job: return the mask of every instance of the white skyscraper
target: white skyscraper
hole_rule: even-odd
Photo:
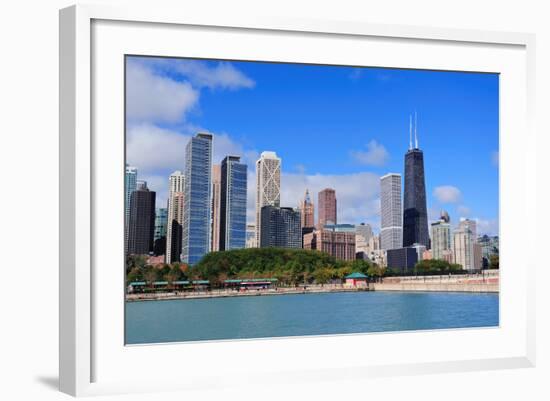
[[[263,151],[256,163],[256,244],[260,244],[261,232],[261,207],[269,205],[280,207],[280,187],[281,165],[281,159],[277,156],[275,152],[267,151]]]
[[[460,219],[459,228],[460,229],[468,230],[470,234],[469,237],[470,242],[469,248],[469,252],[471,255],[471,260],[468,269],[482,269],[482,257],[480,249],[480,245],[477,244],[477,224],[475,220],[465,219]]]
[[[380,247],[384,250],[402,248],[403,238],[402,209],[401,190],[401,175],[396,173],[390,173],[380,177],[381,189],[381,230],[380,235],[381,239]]]
[[[448,262],[452,262],[452,246],[451,227],[449,218],[447,212],[443,212],[440,220],[431,224],[432,233],[431,237],[432,259],[443,260]]]
[[[468,270],[475,269],[474,256],[474,244],[472,231],[465,225],[461,225],[454,231],[453,240],[453,251],[455,263],[461,265],[463,269]]]
[[[180,171],[174,171],[169,178],[168,214],[166,241],[166,251],[165,262],[170,263],[175,262],[180,260],[181,246],[181,227],[183,220],[183,213],[184,195],[183,193],[185,181],[185,175]]]

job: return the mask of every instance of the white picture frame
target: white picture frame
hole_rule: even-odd
[[[377,25],[359,21],[323,21],[268,17],[216,18],[206,15],[187,15],[185,11],[150,8],[118,8],[78,5],[60,11],[60,390],[73,395],[83,395],[175,389],[196,389],[215,378],[217,386],[236,386],[232,375],[245,373],[260,383],[272,380],[324,380],[328,378],[362,378],[390,375],[431,373],[535,366],[534,278],[533,253],[523,251],[533,247],[525,236],[514,232],[514,226],[534,230],[536,213],[535,194],[535,133],[532,126],[534,105],[534,36],[529,34],[404,26]],[[501,112],[501,244],[514,244],[501,252],[501,326],[495,329],[474,329],[288,338],[269,340],[226,341],[125,347],[120,340],[123,272],[97,272],[98,261],[103,260],[100,234],[107,236],[104,222],[121,211],[106,212],[101,197],[123,183],[115,174],[112,183],[104,178],[111,166],[108,161],[118,157],[123,136],[119,119],[103,112],[109,106],[114,114],[119,109],[122,92],[112,99],[113,103],[97,102],[107,87],[115,91],[121,88],[122,70],[110,75],[109,66],[118,65],[121,54],[130,53],[177,56],[187,54],[170,50],[175,44],[168,38],[178,32],[184,35],[186,27],[198,35],[227,35],[226,54],[237,51],[230,44],[253,35],[261,35],[273,53],[272,59],[298,60],[299,56],[288,45],[286,56],[276,55],[277,44],[289,39],[298,42],[323,41],[328,45],[335,39],[344,44],[341,55],[311,56],[323,63],[335,56],[353,65],[365,65],[363,60],[346,50],[346,41],[378,51],[376,46],[398,46],[404,40],[419,53],[395,52],[379,65],[389,67],[491,71],[502,73]],[[173,375],[165,373],[174,367],[167,363],[166,370],[157,367],[156,372],[145,369],[146,381],[135,368],[137,360],[152,365],[184,351],[191,359],[205,353],[220,354],[238,362],[232,365],[221,362],[217,367],[196,362],[191,370]],[[359,351],[354,355],[339,355],[338,350],[345,344],[359,344],[370,336],[377,336],[377,341],[391,336],[396,356]],[[271,357],[270,364],[260,363],[252,367],[238,361],[243,352],[267,353]],[[431,59],[417,60],[423,46],[436,47],[444,59],[439,61]],[[284,353],[292,349],[301,351],[304,359],[285,365]],[[105,143],[104,129],[110,127],[117,137],[115,145]],[[239,57],[270,57],[259,48]],[[432,344],[433,350],[407,347],[410,342]],[[449,65],[452,54],[462,52],[464,58]],[[457,343],[455,350],[439,347],[448,340]],[[484,60],[488,51],[494,51],[493,61]],[[314,357],[321,346],[325,353],[323,358]],[[509,273],[512,266],[521,266],[513,275]],[[96,296],[101,287],[101,300]]]

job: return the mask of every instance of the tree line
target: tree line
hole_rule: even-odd
[[[127,283],[139,281],[151,284],[156,281],[167,281],[169,284],[181,280],[209,280],[212,287],[220,287],[226,279],[277,278],[279,285],[324,284],[337,280],[342,280],[346,276],[354,272],[360,272],[375,280],[385,276],[394,276],[402,274],[400,270],[382,267],[368,260],[341,261],[327,254],[316,250],[274,248],[248,248],[207,253],[194,267],[183,263],[161,264],[155,266],[147,264],[147,256],[141,255],[131,255],[127,257],[126,266],[126,275]],[[422,260],[415,265],[413,275],[459,273],[463,268],[457,264],[452,264],[442,260]],[[492,265],[498,264],[498,260],[494,260]]]

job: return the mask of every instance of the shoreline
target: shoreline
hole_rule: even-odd
[[[148,301],[171,300],[201,299],[218,298],[245,297],[309,294],[335,293],[380,291],[385,292],[446,292],[475,293],[499,293],[498,284],[486,284],[452,285],[448,284],[440,285],[408,285],[377,283],[372,283],[369,287],[308,288],[305,290],[302,288],[284,288],[261,290],[245,291],[220,291],[189,293],[173,292],[146,294],[126,294],[125,299],[126,302],[139,302]]]

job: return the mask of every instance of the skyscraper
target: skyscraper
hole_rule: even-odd
[[[329,224],[337,224],[337,201],[334,189],[330,188],[326,188],[318,193],[318,225],[321,230],[325,225]]]
[[[438,221],[431,224],[432,236],[431,235],[432,253],[432,259],[443,260],[448,262],[452,262],[452,243],[450,219],[447,212],[442,212],[441,218]]]
[[[462,264],[464,269],[482,269],[482,252],[481,245],[477,243],[477,226],[476,221],[467,219],[462,219],[459,223],[458,229],[455,233],[455,241],[458,237],[460,241],[464,241],[464,244],[459,244],[455,249],[455,257],[456,263]]]
[[[370,250],[369,244],[371,239],[373,236],[373,232],[372,227],[368,224],[363,223],[355,226],[356,234],[356,253],[362,252],[368,255]]]
[[[402,248],[403,244],[402,204],[401,201],[401,175],[396,173],[390,173],[380,177],[381,193],[381,233],[380,231],[381,242],[380,247],[385,250]]]
[[[216,251],[220,250],[219,246],[220,238],[220,216],[221,176],[221,167],[218,163],[212,166],[212,222],[211,245],[211,251]]]
[[[157,208],[155,212],[155,222],[154,237],[154,241],[162,237],[166,236],[168,215],[167,208]]]
[[[155,221],[155,199],[156,193],[148,189],[145,182],[138,183],[135,191],[133,191],[130,197],[130,213],[128,229],[128,254],[147,254],[153,251],[154,221]]]
[[[195,137],[191,138],[186,146],[185,163],[184,208],[182,230],[182,260],[192,265],[198,262],[211,249],[211,220],[212,200],[211,196],[212,188],[212,135],[208,133],[198,133]]]
[[[167,221],[168,213],[167,208],[157,208],[155,212],[155,218],[154,235],[153,239],[154,243],[153,250],[155,256],[166,255],[166,241]]]
[[[240,157],[236,156],[226,156],[221,163],[220,218],[219,249],[225,250],[245,248],[246,240],[246,212],[247,190],[247,165],[240,162]]]
[[[277,156],[275,152],[267,151],[263,151],[256,163],[256,243],[260,245],[261,231],[261,211],[263,206],[269,205],[279,207],[280,205],[280,187],[281,165],[281,159]]]
[[[301,218],[301,222],[302,228],[314,227],[314,205],[310,198],[309,191],[306,189],[305,195],[303,199],[300,204]]]
[[[183,220],[184,192],[185,175],[180,171],[174,171],[169,178],[169,187],[167,224],[166,241],[165,263],[171,264],[169,263],[179,262],[182,248],[182,226]]]
[[[262,208],[261,213],[262,235],[260,241],[260,247],[301,248],[302,246],[301,222],[300,211],[296,209],[285,207],[280,207],[267,205]]]
[[[425,245],[428,249],[430,248],[429,239],[425,185],[423,152],[418,147],[416,116],[415,113],[415,123],[414,134],[415,138],[414,147],[412,141],[412,117],[410,123],[410,140],[409,149],[405,155],[404,201],[403,220],[403,246],[406,247],[416,244]]]
[[[130,199],[132,192],[136,190],[136,187],[138,171],[136,167],[133,167],[126,164],[125,169],[125,220],[124,224],[125,236],[125,251],[128,252],[128,230],[130,207]]]
[[[474,247],[473,234],[467,225],[461,225],[454,231],[453,240],[453,248],[454,262],[462,266],[463,269],[467,270],[471,270],[475,269],[474,252]]]

